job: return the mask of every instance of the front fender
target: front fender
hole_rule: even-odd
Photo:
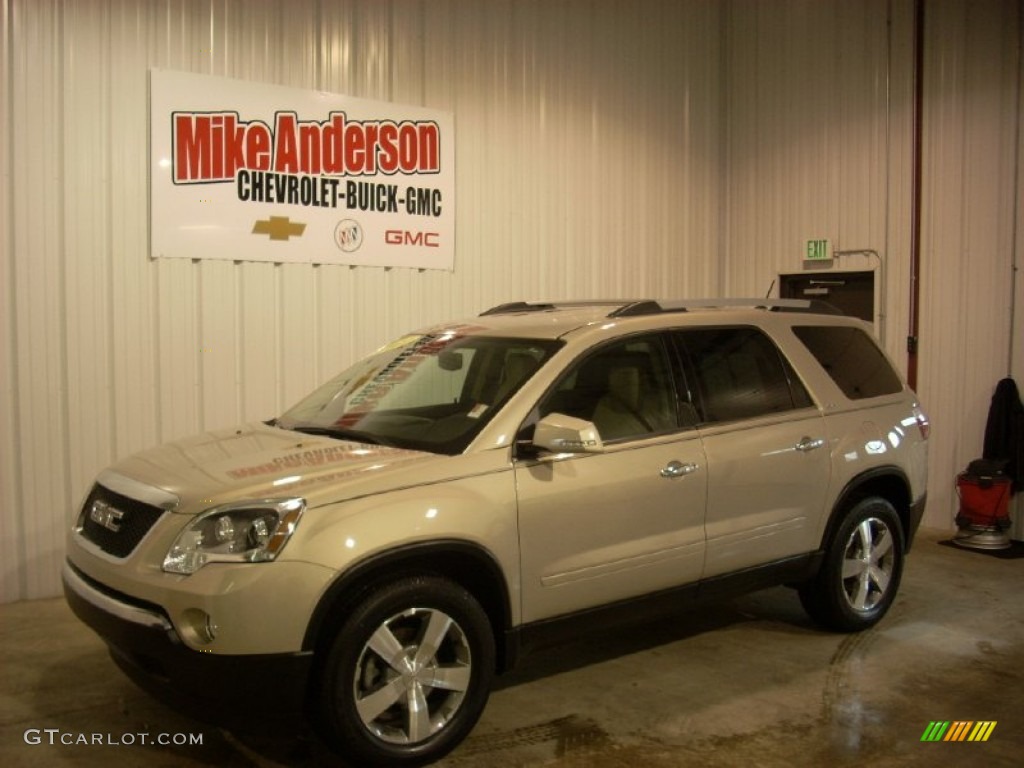
[[[476,473],[453,479],[347,501],[308,511],[283,557],[311,562],[331,570],[335,574],[319,595],[317,607],[307,629],[304,648],[312,648],[329,615],[379,578],[392,579],[398,570],[432,572],[450,577],[475,593],[495,620],[505,627],[517,625],[520,619],[519,547],[514,477],[505,451],[496,451],[494,456],[474,459]]]

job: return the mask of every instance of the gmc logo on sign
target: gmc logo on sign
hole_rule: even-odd
[[[385,242],[390,245],[401,245],[422,246],[435,248],[439,246],[439,233],[433,232],[413,232],[405,230],[387,230],[385,233]]]

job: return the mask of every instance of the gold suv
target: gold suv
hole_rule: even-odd
[[[850,632],[874,625],[891,606],[925,502],[928,420],[862,322],[820,311],[805,301],[666,301],[505,304],[471,319],[411,333],[360,361],[269,422],[206,434],[160,446],[120,461],[99,475],[72,525],[64,574],[65,594],[76,614],[104,638],[118,664],[140,685],[171,702],[228,724],[269,713],[277,723],[289,712],[307,714],[325,740],[357,765],[418,765],[438,759],[465,738],[483,710],[494,674],[510,668],[521,651],[558,635],[715,595],[792,583],[811,617],[830,629]]]

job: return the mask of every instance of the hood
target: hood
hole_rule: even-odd
[[[253,424],[237,429],[207,432],[140,452],[113,465],[111,471],[173,494],[180,499],[175,511],[192,514],[196,509],[237,500],[304,496],[311,507],[404,485],[393,477],[396,472],[407,471],[414,465],[442,464],[453,457],[306,435],[260,424]]]

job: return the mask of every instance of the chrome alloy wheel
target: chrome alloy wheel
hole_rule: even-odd
[[[846,545],[843,557],[841,575],[843,592],[850,606],[857,611],[870,611],[885,597],[896,566],[896,552],[892,533],[885,522],[876,517],[869,517],[860,522],[852,531]]]
[[[411,745],[423,741],[444,728],[456,714],[466,695],[471,680],[472,658],[467,637],[457,622],[443,611],[423,608],[410,608],[384,621],[368,639],[357,661],[353,683],[353,693],[358,716],[368,731],[381,740],[391,744]]]

